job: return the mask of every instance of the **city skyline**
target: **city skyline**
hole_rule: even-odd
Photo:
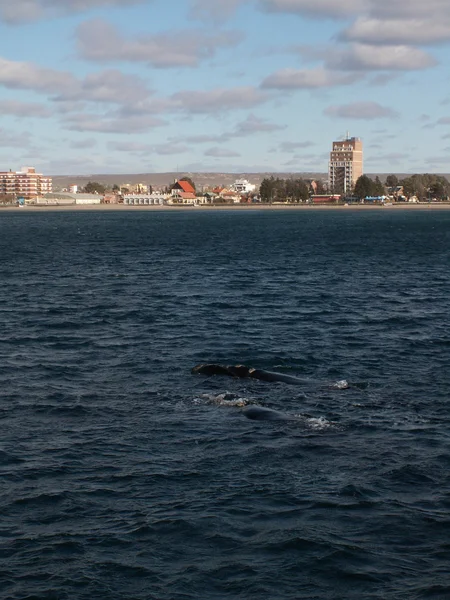
[[[345,139],[347,131],[364,142],[364,172],[440,173],[449,171],[450,141],[450,104],[447,45],[450,41],[450,6],[445,0],[432,0],[425,6],[417,1],[351,0],[339,4],[331,0],[189,0],[69,0],[61,10],[58,0],[0,0],[0,33],[2,41],[0,56],[0,163],[4,171],[28,164],[49,175],[92,173],[211,172],[327,172],[332,140]]]

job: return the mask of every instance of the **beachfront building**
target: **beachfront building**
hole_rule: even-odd
[[[162,205],[166,204],[167,197],[165,195],[156,193],[150,194],[127,194],[123,196],[123,203],[126,205],[142,206],[143,205]]]
[[[11,171],[5,172],[0,172],[0,195],[10,195],[16,197],[22,197],[26,199],[35,198],[52,192],[52,178],[44,176],[36,172],[34,167],[24,167],[19,171],[15,172]]]
[[[52,206],[88,205],[97,205],[103,203],[103,196],[96,194],[79,193],[69,192],[56,192],[52,193],[48,193],[44,195],[27,202],[27,204],[32,204]]]
[[[334,194],[343,194],[350,193],[359,177],[363,174],[363,145],[360,138],[352,137],[347,136],[345,140],[333,142],[332,150],[330,154],[329,169],[329,185],[330,191]]]
[[[231,186],[233,191],[237,192],[239,194],[248,194],[252,193],[256,190],[256,186],[255,184],[251,184],[248,180],[243,179],[239,179]]]
[[[171,189],[171,195],[172,197],[170,203],[177,204],[196,204],[197,200],[196,196],[195,189],[188,181],[181,179],[183,180],[176,180]]]

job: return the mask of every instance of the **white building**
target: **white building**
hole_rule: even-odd
[[[160,194],[128,194],[123,196],[123,200],[125,205],[162,205],[166,204],[166,197]]]
[[[246,194],[254,192],[256,189],[256,185],[249,183],[249,181],[244,179],[239,179],[241,180],[236,180],[234,184],[231,186],[233,190],[239,194]]]

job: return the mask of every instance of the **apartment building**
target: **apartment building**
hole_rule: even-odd
[[[19,171],[15,172],[11,171],[7,172],[0,172],[0,195],[12,195],[16,197],[31,198],[37,197],[52,192],[52,178],[43,176],[42,174],[36,173],[35,168],[31,167],[24,167]]]
[[[340,141],[334,141],[332,149],[330,153],[329,170],[329,183],[330,191],[335,194],[343,194],[350,193],[359,177],[363,174],[363,144],[360,138],[346,136],[348,137],[344,140]]]

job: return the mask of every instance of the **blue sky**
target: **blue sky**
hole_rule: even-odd
[[[32,164],[45,174],[131,173],[175,171],[278,172],[326,171],[331,143],[348,133],[363,139],[365,172],[450,172],[450,2],[444,0],[277,0],[0,0],[0,171]]]

